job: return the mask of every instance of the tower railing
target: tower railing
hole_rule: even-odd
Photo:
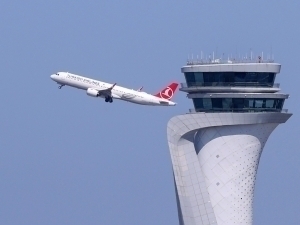
[[[272,59],[252,58],[236,59],[233,58],[231,59],[223,59],[217,58],[219,59],[214,59],[208,58],[210,59],[188,59],[187,61],[187,65],[198,65],[217,64],[236,64],[255,63],[274,63],[274,60]]]

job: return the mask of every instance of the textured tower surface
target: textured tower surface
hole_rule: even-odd
[[[267,71],[266,74],[279,73],[280,69],[280,64],[256,64],[248,65],[244,64],[228,65],[203,65],[182,67],[188,82],[187,76],[202,76],[200,82],[191,82],[182,86],[182,90],[188,92],[188,97],[194,100],[195,109],[186,114],[173,117],[168,123],[167,130],[168,141],[173,168],[178,212],[180,225],[229,225],[236,224],[241,225],[252,224],[253,216],[253,202],[255,181],[260,157],[265,144],[269,136],[278,125],[287,121],[292,114],[282,111],[283,102],[287,95],[278,92],[280,87],[274,85],[275,74],[268,87],[261,83],[255,87],[253,82],[246,86],[236,82],[234,87],[223,83],[206,84],[202,77],[215,76],[228,76],[227,72],[238,71],[237,76],[241,76],[241,71],[246,71],[245,74],[252,71],[257,72],[257,77],[266,75],[260,73]]]

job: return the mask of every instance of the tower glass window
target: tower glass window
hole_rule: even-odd
[[[272,87],[274,83],[276,73],[260,72],[185,72],[185,76],[188,87],[197,86],[263,86]]]
[[[194,98],[193,100],[196,112],[227,112],[225,111],[232,112],[279,112],[282,110],[284,99],[268,99],[260,98],[256,99],[238,98]]]

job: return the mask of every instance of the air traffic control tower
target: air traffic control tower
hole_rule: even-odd
[[[187,97],[193,101],[194,107],[188,113],[171,118],[168,123],[167,132],[169,146],[173,168],[179,221],[179,225],[251,225],[253,218],[253,202],[255,181],[260,157],[265,144],[269,136],[278,125],[287,121],[293,115],[283,109],[284,102],[288,95],[280,92],[279,85],[274,83],[275,77],[280,71],[281,65],[270,61],[264,61],[260,58],[252,61],[229,61],[223,62],[219,60],[211,61],[188,61],[187,65],[180,68],[186,79],[180,90],[187,93]]]

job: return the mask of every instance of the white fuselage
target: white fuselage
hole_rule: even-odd
[[[174,102],[148,94],[146,92],[131,90],[133,89],[129,89],[119,86],[115,85],[111,90],[111,97],[114,99],[119,99],[138,104],[147,105],[171,106],[177,105]],[[105,90],[111,88],[113,84],[107,83],[89,78],[73,74],[66,72],[58,72],[58,73],[51,75],[51,79],[61,85],[65,85],[85,90],[91,90],[100,91]],[[99,97],[105,98],[105,95],[94,96]]]

